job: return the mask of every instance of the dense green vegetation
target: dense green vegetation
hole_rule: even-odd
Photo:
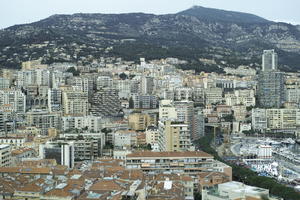
[[[243,131],[243,133],[247,136],[253,137],[257,137],[257,135],[261,136],[261,137],[278,138],[296,138],[296,135],[294,133],[290,133],[276,132],[270,132],[262,133],[258,131],[250,130],[248,131]]]
[[[229,163],[223,160],[217,153],[215,149],[211,147],[211,143],[213,139],[213,135],[210,131],[210,133],[206,134],[206,136],[197,141],[196,144],[202,150],[214,156],[215,158],[216,159],[229,165],[232,167],[233,175],[233,180],[245,183],[245,184],[263,188],[269,189],[271,195],[279,196],[280,197],[285,199],[286,200],[299,200],[300,198],[300,194],[296,192],[293,188],[288,187],[278,183],[275,179],[267,177],[259,176],[256,173],[249,169],[232,163]]]
[[[80,71],[77,70],[73,67],[70,68],[66,71],[69,72],[73,74],[73,76],[79,76],[80,75]]]

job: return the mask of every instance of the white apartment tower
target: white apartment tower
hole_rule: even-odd
[[[263,51],[262,60],[262,71],[270,71],[277,70],[278,68],[278,56],[274,49],[272,50],[265,50]]]
[[[11,104],[14,112],[24,113],[26,110],[26,95],[21,92],[23,91],[19,90],[13,90],[10,89],[6,90],[0,90],[0,105]]]
[[[152,77],[144,76],[146,77],[142,77],[141,82],[141,89],[140,87],[141,91],[139,91],[143,94],[152,94],[154,89],[154,78]]]

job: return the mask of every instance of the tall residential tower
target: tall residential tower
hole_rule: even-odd
[[[273,71],[278,69],[278,56],[274,49],[272,50],[265,50],[263,51],[262,60],[262,71]]]
[[[263,54],[262,70],[258,75],[258,88],[257,92],[258,98],[258,102],[261,107],[270,108],[279,108],[284,102],[285,95],[284,90],[285,77],[283,72],[280,72],[277,68],[277,55],[274,50],[265,50]]]

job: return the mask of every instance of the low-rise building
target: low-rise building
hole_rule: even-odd
[[[156,96],[152,95],[143,95],[135,94],[131,96],[133,103],[133,108],[138,109],[156,109],[158,104],[158,101]]]
[[[119,148],[131,148],[131,146],[137,145],[137,135],[135,131],[131,131],[125,130],[123,131],[119,130],[113,134],[114,147]]]
[[[3,144],[10,145],[12,149],[14,149],[18,148],[23,147],[25,142],[26,142],[26,139],[22,137],[0,137],[0,144]]]
[[[214,171],[219,172],[223,172],[232,178],[232,168],[229,166],[214,159],[212,155],[199,151],[192,151],[188,152],[186,151],[184,152],[136,152],[127,155],[125,164],[127,169],[140,169],[145,172],[150,173],[164,173],[164,172],[185,174],[195,178],[201,172]]]
[[[159,136],[158,128],[153,126],[149,126],[148,128],[147,126],[147,129],[145,133],[146,133],[146,143],[149,144],[153,145],[158,144]]]
[[[145,113],[133,113],[128,116],[129,129],[130,128],[137,131],[141,131],[145,130],[148,126],[153,125],[155,124],[152,124],[153,120],[151,120],[151,116]]]
[[[200,172],[198,176],[198,191],[201,192],[202,192],[202,190],[208,187],[211,187],[219,184],[224,183],[231,181],[232,177],[231,177],[224,173],[220,172]]]
[[[252,109],[252,129],[257,130],[266,130],[268,126],[267,123],[267,119],[266,110],[264,109],[255,108],[257,109]]]
[[[205,90],[205,100],[206,104],[212,104],[221,103],[223,100],[223,90],[220,88],[210,88]]]
[[[37,156],[37,152],[33,149],[29,148],[19,148],[21,149],[16,149],[11,152],[12,160],[13,165],[18,165],[23,159],[36,157]]]
[[[12,161],[11,154],[11,149],[10,145],[5,144],[1,144],[0,147],[0,167],[6,167],[10,166]]]
[[[232,181],[220,184],[214,187],[206,188],[208,189],[203,190],[202,195],[202,199],[209,200],[236,200],[240,199],[253,200],[262,200],[264,196],[266,198],[267,198],[271,200],[277,200],[279,199],[270,197],[268,189],[245,185],[244,183]]]
[[[265,129],[284,131],[295,131],[300,124],[300,109],[253,109],[252,112],[252,128],[255,130],[267,130]]]
[[[61,114],[59,113],[50,113],[46,110],[33,110],[31,111],[26,113],[26,122],[28,126],[34,126],[38,128],[41,128],[42,132],[44,135],[48,134],[48,129],[51,128],[60,128],[60,122]]]

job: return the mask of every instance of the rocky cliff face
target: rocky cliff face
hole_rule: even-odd
[[[251,14],[225,11],[200,7],[194,7],[188,10],[176,14],[156,15],[139,13],[121,14],[89,14],[55,15],[35,23],[13,26],[0,31],[0,67],[18,67],[20,62],[41,57],[47,63],[63,61],[74,61],[86,63],[102,56],[119,56],[125,59],[135,59],[141,56],[148,58],[158,58],[171,56],[185,59],[191,62],[203,58],[215,59],[219,63],[226,63],[230,65],[246,64],[259,65],[262,50],[272,48],[278,51],[283,70],[298,70],[300,59],[300,28],[289,24],[272,22]]]

